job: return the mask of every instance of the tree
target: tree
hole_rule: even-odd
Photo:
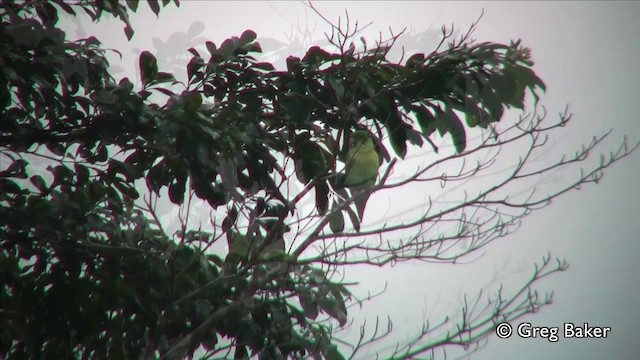
[[[545,135],[570,121],[566,113],[550,124],[536,103],[545,85],[533,72],[528,50],[517,41],[508,45],[472,42],[470,32],[456,40],[445,30],[441,44],[429,54],[414,54],[395,64],[386,57],[400,35],[356,46],[357,26],[334,24],[329,38],[333,51],[311,46],[303,58],[289,57],[284,71],[256,58],[261,49],[251,29],[218,45],[206,41],[206,52],[191,47],[186,80],[160,70],[151,51],[139,55],[140,87],[125,77],[117,81],[110,74],[104,51],[95,37],[70,42],[56,25],[59,10],[72,15],[84,10],[95,21],[107,12],[123,20],[128,38],[134,35],[127,13],[136,10],[138,2],[93,2],[33,1],[22,3],[3,2],[0,59],[1,158],[0,185],[0,243],[2,247],[1,351],[7,358],[36,357],[183,358],[200,349],[208,356],[342,359],[344,350],[333,336],[336,327],[348,324],[348,304],[355,302],[348,285],[333,276],[337,269],[356,263],[380,266],[399,261],[431,260],[449,262],[466,257],[497,238],[508,235],[527,214],[577,186],[598,180],[605,168],[634,151],[625,144],[571,184],[539,196],[534,190],[524,196],[505,196],[514,184],[586,160],[606,134],[573,155],[549,167],[535,168],[535,154],[545,146]],[[488,305],[468,303],[458,324],[446,322],[417,334],[415,341],[400,345],[393,357],[407,358],[449,345],[472,345],[490,335],[498,321],[510,321],[550,303],[550,297],[538,297],[532,285],[543,277],[566,268],[566,262],[545,258],[519,292],[497,295]],[[382,226],[370,223],[354,204],[371,196],[415,184],[435,182],[456,186],[486,173],[508,145],[528,141],[527,151],[507,175],[451,205],[430,202],[421,214],[406,223],[390,217]],[[376,185],[356,192],[333,185],[347,160],[349,141],[357,130],[369,132],[383,161]],[[399,180],[391,175],[415,148],[428,150],[436,159]],[[178,209],[179,232],[168,233],[157,205],[168,198]],[[193,225],[197,200],[205,201],[210,222]],[[386,335],[377,333],[363,336],[350,350],[352,355]],[[455,174],[433,171],[444,164],[459,164]],[[516,122],[503,115],[512,108],[524,111]],[[533,110],[525,113],[527,92],[533,94]],[[442,328],[450,331],[433,341],[428,336]],[[151,10],[159,15],[161,3],[148,1]],[[455,225],[443,233],[440,224]]]

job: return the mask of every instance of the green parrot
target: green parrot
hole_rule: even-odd
[[[362,219],[363,213],[370,194],[363,194],[366,190],[370,188],[375,184],[379,168],[381,164],[379,155],[372,139],[368,132],[363,130],[356,130],[351,135],[349,141],[348,150],[345,162],[345,171],[336,181],[336,188],[338,193],[345,198],[349,197],[343,188],[348,188],[351,192],[351,196],[357,196],[354,202],[360,220]]]
[[[358,130],[352,133],[349,142],[349,147],[346,159],[346,164],[344,180],[342,184],[344,187],[353,188],[368,187],[374,184],[378,174],[378,170],[380,166],[380,158],[372,139],[367,131],[362,130]]]

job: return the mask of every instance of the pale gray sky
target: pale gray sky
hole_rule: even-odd
[[[502,279],[513,285],[526,280],[534,264],[548,253],[568,260],[571,268],[543,281],[538,288],[555,292],[554,303],[537,314],[522,319],[538,326],[560,326],[565,322],[613,327],[607,339],[561,339],[554,344],[542,339],[520,339],[515,336],[507,340],[491,337],[486,348],[472,355],[469,359],[640,359],[640,300],[640,193],[637,189],[637,178],[640,172],[640,154],[636,153],[608,170],[602,182],[565,195],[546,208],[528,217],[519,231],[507,238],[498,240],[485,249],[485,255],[470,264],[459,265],[405,264],[380,269],[359,267],[348,271],[349,279],[361,281],[360,290],[378,291],[388,282],[388,292],[365,304],[360,312],[353,309],[357,324],[363,319],[390,314],[395,326],[391,344],[415,333],[426,319],[437,321],[459,308],[462,293],[473,295],[498,272]],[[559,142],[549,156],[577,150],[593,136],[614,128],[602,151],[614,150],[626,133],[632,143],[640,139],[638,100],[640,96],[640,40],[640,2],[430,2],[319,2],[315,5],[327,18],[334,20],[346,10],[362,24],[374,21],[363,35],[372,41],[380,31],[408,29],[410,35],[452,24],[464,31],[485,10],[474,37],[479,41],[506,42],[520,38],[532,51],[536,71],[546,83],[548,90],[542,101],[552,117],[568,105],[574,117],[570,126],[555,139]],[[123,51],[124,59],[113,64],[124,70],[120,75],[134,77],[138,54],[141,50],[160,51],[157,46],[179,32],[196,32],[197,42],[190,44],[186,36],[184,49],[169,49],[175,54],[203,44],[206,38],[218,43],[231,36],[238,36],[246,29],[256,30],[264,45],[282,43],[294,55],[302,55],[311,42],[321,41],[328,28],[310,9],[298,2],[217,2],[183,0],[180,9],[166,8],[158,20],[143,5],[132,21],[137,35],[127,44],[119,23],[106,22],[84,26],[85,32],[97,35],[105,45]],[[422,52],[431,52],[432,43],[426,38]],[[167,60],[158,55],[159,66],[167,65]],[[313,31],[307,39],[299,34],[305,30]],[[562,177],[573,177],[577,173],[565,172]]]

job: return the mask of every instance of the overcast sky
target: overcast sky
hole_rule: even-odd
[[[512,284],[524,282],[535,264],[547,253],[568,260],[571,268],[543,281],[538,288],[555,292],[554,303],[535,315],[528,315],[515,325],[527,320],[537,326],[562,326],[564,322],[585,323],[613,328],[606,339],[561,339],[554,344],[542,339],[521,339],[514,337],[503,341],[492,335],[486,348],[468,357],[472,359],[640,359],[640,220],[640,192],[637,188],[637,177],[640,172],[640,154],[636,153],[607,170],[600,185],[590,185],[561,197],[550,206],[528,217],[519,231],[490,245],[476,261],[462,265],[406,264],[383,268],[355,268],[348,272],[349,279],[362,282],[359,290],[379,291],[387,281],[388,289],[383,295],[363,305],[363,311],[354,310],[357,325],[362,319],[390,315],[395,324],[393,336],[386,345],[401,341],[417,331],[425,320],[437,321],[460,307],[462,294],[473,295],[495,276]],[[640,139],[638,105],[640,97],[640,21],[640,2],[427,2],[316,2],[316,7],[329,19],[334,21],[347,10],[351,19],[363,24],[373,22],[363,35],[373,42],[377,33],[407,28],[407,35],[426,35],[406,45],[430,53],[440,26],[453,24],[464,31],[485,10],[474,36],[478,41],[507,42],[520,38],[532,51],[536,72],[545,81],[548,90],[542,101],[551,116],[563,111],[567,104],[574,115],[572,123],[555,138],[557,145],[549,156],[560,156],[562,150],[571,153],[590,141],[592,136],[614,129],[601,151],[615,150],[626,133],[632,144]],[[105,45],[122,51],[124,59],[113,63],[119,75],[134,78],[137,56],[142,49],[156,52],[160,67],[171,64],[167,57],[211,40],[218,44],[230,36],[238,36],[246,29],[254,29],[266,50],[280,49],[301,57],[309,44],[321,43],[328,26],[305,5],[295,2],[215,2],[182,0],[180,9],[171,7],[162,11],[159,20],[143,6],[131,20],[137,34],[128,44],[119,23],[105,22],[81,27],[67,23],[71,36],[97,35]],[[173,34],[170,46],[184,43],[183,49],[163,48]],[[560,176],[573,179],[577,172],[563,172]]]

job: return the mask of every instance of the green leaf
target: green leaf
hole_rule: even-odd
[[[126,0],[127,5],[131,11],[135,13],[137,10],[139,4],[139,0]]]
[[[233,55],[234,51],[237,49],[237,45],[234,39],[227,39],[222,42],[222,43],[218,49],[217,53],[221,55],[222,55],[223,58],[227,58]]]
[[[420,66],[424,63],[425,59],[425,58],[424,54],[420,53],[416,53],[407,59],[406,64],[405,66],[409,67]]]
[[[304,313],[304,316],[310,319],[316,319],[319,313],[316,299],[314,294],[310,291],[306,289],[301,289],[298,297],[302,308]]]
[[[307,183],[313,179],[326,173],[327,169],[327,161],[332,157],[328,152],[313,141],[309,139],[308,133],[304,133],[305,135],[298,136],[294,156],[297,174],[298,179],[304,183]]]
[[[421,106],[413,105],[412,109],[416,117],[418,123],[423,134],[428,137],[436,130],[437,120],[429,110],[425,106]]]
[[[419,147],[422,147],[423,143],[422,137],[419,132],[416,131],[412,128],[408,128],[406,129],[407,135],[407,141],[410,143]]]
[[[158,72],[154,77],[153,81],[150,82],[150,84],[156,85],[164,83],[174,82],[175,81],[175,77],[171,73],[163,72]]]
[[[148,3],[153,12],[157,15],[159,14],[160,10],[160,8],[158,0],[148,0]]]
[[[217,340],[217,335],[215,332],[211,331],[212,332],[208,332],[206,337],[202,340],[202,345],[205,350],[210,351],[216,349],[218,338]]]
[[[457,153],[464,151],[466,144],[466,135],[463,123],[462,122],[452,109],[451,107],[447,106],[444,116],[440,119],[445,123],[445,127],[451,136]]]
[[[360,221],[358,215],[350,208],[352,207],[348,207],[344,208],[344,210],[348,215],[351,221],[352,225],[356,231],[357,232],[359,232],[360,228]]]
[[[203,316],[207,316],[211,314],[213,308],[209,300],[200,298],[199,298],[194,301],[194,309],[199,315]]]
[[[464,109],[465,116],[465,120],[468,126],[471,127],[479,126],[486,129],[488,125],[491,121],[491,116],[488,112],[481,108],[477,106],[477,104],[472,101],[466,101]]]
[[[342,80],[334,77],[330,75],[327,79],[328,84],[330,85],[333,90],[337,102],[340,103],[344,97],[346,93],[346,90],[342,83]]]
[[[305,92],[298,93],[292,92],[288,94],[287,99],[289,111],[289,115],[294,123],[301,127],[309,121],[312,110],[312,105],[310,101],[305,98]]]
[[[330,344],[327,348],[325,354],[325,358],[328,360],[345,360],[345,358],[339,351],[336,344]]]
[[[330,228],[333,233],[338,233],[343,231],[345,224],[344,217],[342,211],[337,211],[338,204],[334,200],[332,207],[331,213],[329,215],[329,222]]]
[[[13,161],[6,170],[0,172],[0,177],[14,177],[24,179],[28,178],[26,168],[29,163],[23,159],[18,159]]]
[[[200,57],[200,55],[198,51],[193,47],[190,48],[186,50],[191,53],[193,56]]]
[[[315,192],[316,208],[320,214],[325,214],[327,210],[328,204],[328,200],[329,188],[326,181],[319,181],[316,185],[314,189]]]
[[[30,178],[30,182],[42,193],[46,192],[47,187],[45,182],[42,176],[38,175],[35,175]]]
[[[127,25],[124,29],[125,34],[128,40],[131,40],[134,34],[134,32],[133,28]]]
[[[78,186],[82,186],[88,181],[90,173],[88,168],[86,166],[75,163],[74,165]]]
[[[71,15],[75,16],[76,14],[76,13],[70,5],[66,3],[66,0],[53,0],[53,2],[57,4],[59,6],[66,12]]]
[[[544,91],[546,90],[546,86],[542,79],[538,77],[532,69],[522,66],[507,67],[519,81],[523,82],[525,86],[530,88],[532,91],[536,88],[539,88]]]
[[[142,82],[144,87],[154,79],[158,71],[157,61],[155,57],[151,52],[147,51],[143,51],[139,58],[139,66],[141,77]]]
[[[275,68],[271,63],[265,62],[259,62],[251,65],[251,67],[263,70],[271,71],[275,70]]]
[[[489,122],[496,122],[500,121],[504,112],[504,108],[501,100],[497,94],[493,91],[494,84],[490,81],[488,85],[483,88],[480,93],[480,100],[483,107],[491,114]]]
[[[397,155],[402,159],[406,155],[407,147],[406,143],[407,139],[407,133],[406,126],[399,116],[395,103],[391,99],[390,104],[391,106],[386,114],[382,113],[379,115],[386,116],[386,118],[382,118],[386,127],[392,147]]]
[[[202,97],[199,92],[195,91],[190,91],[192,92],[187,92],[183,95],[185,98],[185,109],[188,113],[192,114],[198,111],[200,108],[203,102]]]
[[[319,298],[318,301],[321,309],[331,317],[335,319],[339,322],[340,326],[344,326],[347,321],[347,313],[345,305],[342,298],[335,298],[327,294],[324,296]],[[326,285],[321,285],[321,288],[326,287]]]
[[[339,59],[341,55],[337,54],[333,54],[329,53],[321,48],[317,46],[312,46],[307,52],[303,58],[302,61],[307,63],[312,64],[317,66],[323,63]]]
[[[39,16],[45,26],[50,26],[55,25],[58,21],[58,17],[56,8],[48,2],[38,2],[35,7],[37,15]]]
[[[59,165],[55,167],[51,170],[51,171],[54,176],[54,180],[56,183],[63,184],[69,184],[70,180],[73,175],[73,173],[70,169],[63,165]]]
[[[265,210],[264,215],[266,217],[271,217],[280,218],[285,215],[288,211],[286,206],[281,204],[268,203]]]
[[[187,74],[189,81],[192,81],[195,76],[195,80],[202,80],[204,75],[201,69],[206,65],[204,59],[200,57],[194,56],[187,65]]]
[[[112,91],[106,90],[100,90],[92,94],[92,99],[97,103],[100,105],[112,105],[116,103],[118,99],[117,95],[115,95]]]
[[[239,46],[244,46],[252,42],[257,38],[257,34],[254,31],[250,30],[246,30],[241,34],[240,38],[240,42]]]
[[[280,262],[285,261],[287,257],[287,253],[281,249],[276,248],[270,244],[258,257],[259,261],[270,262]]]
[[[229,251],[228,257],[231,256],[237,256],[241,258],[245,258],[249,253],[251,245],[244,236],[236,232],[232,231],[231,238],[231,248]]]
[[[169,185],[168,194],[169,192],[169,197],[172,203],[179,205],[183,203],[185,191],[186,183],[186,179],[182,177],[178,177]]]
[[[109,162],[108,173],[112,177],[116,174],[121,174],[125,176],[126,180],[131,182],[141,177],[143,172],[137,167],[131,164],[113,159]]]

